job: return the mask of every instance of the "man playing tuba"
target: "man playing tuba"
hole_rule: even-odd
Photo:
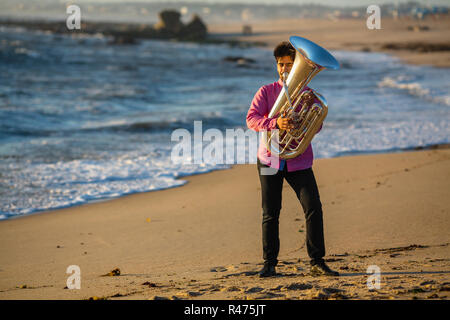
[[[262,142],[258,151],[257,167],[261,185],[263,214],[262,221],[262,236],[264,267],[259,273],[260,277],[276,276],[276,268],[280,245],[279,234],[279,215],[281,210],[283,182],[285,178],[295,192],[304,210],[306,223],[306,242],[307,252],[310,258],[311,273],[333,276],[339,276],[338,272],[331,270],[324,261],[325,251],[322,208],[318,189],[312,168],[313,160],[313,152],[310,143],[304,152],[295,157],[273,161],[273,155]],[[256,131],[270,131],[278,129],[283,130],[295,129],[295,121],[291,118],[284,115],[272,118],[268,116],[283,87],[283,79],[292,69],[296,55],[296,49],[288,42],[281,42],[274,50],[274,54],[280,79],[276,82],[261,87],[255,95],[247,114],[246,121],[249,128]],[[272,168],[274,174],[263,174],[262,169]],[[310,90],[305,84],[303,91]],[[321,130],[321,125],[317,131]]]

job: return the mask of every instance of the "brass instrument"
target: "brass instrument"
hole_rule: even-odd
[[[312,89],[303,91],[305,87],[312,79],[316,75],[325,68],[334,69],[339,69],[339,62],[326,50],[313,42],[301,37],[293,36],[289,39],[296,51],[296,56],[291,70],[288,76],[286,72],[283,76],[283,87],[267,118],[273,118],[279,115],[290,119],[289,121],[292,125],[292,129],[263,132],[263,139],[268,149],[272,155],[284,159],[288,159],[296,157],[304,152],[326,117],[328,110],[327,102],[324,97]],[[315,100],[319,101],[314,103]]]

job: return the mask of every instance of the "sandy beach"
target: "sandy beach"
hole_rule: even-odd
[[[314,277],[309,274],[308,259],[304,245],[304,216],[292,190],[285,186],[280,223],[281,247],[278,277],[261,280],[256,274],[262,263],[259,184],[255,165],[237,165],[231,169],[188,177],[188,184],[179,188],[132,195],[113,200],[23,217],[0,222],[1,259],[0,299],[87,299],[92,298],[123,299],[350,299],[448,299],[450,284],[449,183],[450,149],[431,150],[373,155],[366,155],[316,160],[314,166],[324,210],[324,224],[328,264],[342,273],[340,278]],[[66,270],[72,264],[81,268],[81,289],[65,290],[67,278]],[[368,290],[366,270],[371,265],[379,266],[381,273],[381,287],[377,290]],[[110,272],[118,268],[121,272]]]
[[[303,212],[292,189],[285,183],[280,221],[281,247],[277,278],[260,279],[257,274],[262,264],[260,187],[255,164],[237,165],[230,169],[182,178],[189,182],[181,187],[159,191],[129,195],[116,199],[25,216],[0,222],[0,299],[325,299],[450,299],[450,199],[447,194],[450,189],[450,148],[441,148],[383,154],[350,156],[330,159],[316,159],[313,166],[321,195],[324,212],[326,259],[330,267],[340,272],[340,277],[314,277],[310,275],[305,245],[305,224]],[[395,54],[406,62],[444,67],[450,66],[449,51],[423,53],[412,50],[396,50],[382,49],[388,43],[445,43],[450,27],[450,20],[426,21],[430,31],[417,32],[406,30],[413,22],[382,19],[382,30],[367,30],[364,20],[329,21],[322,20],[276,21],[253,24],[253,36],[241,36],[241,24],[208,26],[210,32],[224,38],[236,38],[243,41],[263,41],[270,47],[291,35],[302,35],[329,49],[379,51]],[[81,289],[67,289],[66,282],[70,274],[65,272],[70,265],[80,266],[81,274]],[[377,266],[381,273],[380,289],[370,289],[367,285],[369,266]]]
[[[383,52],[394,55],[407,63],[421,65],[430,65],[438,67],[450,67],[450,56],[448,36],[450,29],[450,19],[443,17],[439,19],[428,18],[420,22],[407,18],[395,19],[388,17],[381,17],[381,29],[369,30],[366,25],[366,18],[330,20],[320,19],[309,19],[293,20],[295,19],[261,21],[249,23],[252,28],[253,35],[242,35],[243,24],[220,24],[207,26],[211,34],[228,39],[232,38],[242,41],[261,42],[266,43],[268,48],[272,48],[282,40],[288,40],[290,36],[295,35],[307,38],[331,50],[363,51],[368,52]]]

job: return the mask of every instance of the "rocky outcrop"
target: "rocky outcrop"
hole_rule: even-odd
[[[174,10],[165,10],[159,13],[160,21],[154,25],[154,29],[159,32],[166,35],[170,36],[174,36],[178,34],[182,30],[184,26],[180,19],[181,15],[178,11]]]
[[[181,32],[181,36],[183,39],[192,40],[198,40],[205,39],[207,35],[207,27],[198,15],[194,15],[192,21],[182,28]]]
[[[207,28],[205,24],[198,15],[194,15],[192,19],[189,23],[185,24],[180,20],[181,14],[175,10],[164,10],[159,13],[160,21],[154,25],[149,24],[119,23],[85,21],[81,23],[81,29],[68,30],[65,22],[57,21],[26,21],[6,19],[0,19],[0,25],[11,26],[18,26],[36,30],[42,30],[62,34],[100,34],[113,37],[109,43],[114,45],[118,44],[123,45],[136,44],[138,39],[166,39],[186,41],[205,41],[207,37]]]
[[[159,13],[160,20],[154,27],[156,31],[160,33],[160,35],[164,37],[173,38],[181,40],[188,40],[197,41],[205,39],[207,35],[207,27],[198,15],[194,15],[192,19],[188,24],[184,25],[180,19],[181,15],[178,11],[174,10],[165,10]]]

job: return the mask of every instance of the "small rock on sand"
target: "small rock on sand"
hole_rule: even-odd
[[[210,272],[223,272],[227,271],[227,268],[220,266],[219,267],[215,267],[210,269]]]
[[[114,269],[108,273],[102,276],[120,276],[121,273],[119,268],[116,268]]]

